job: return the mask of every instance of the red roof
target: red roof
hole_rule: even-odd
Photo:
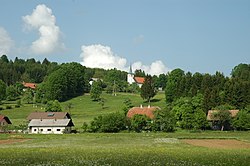
[[[34,83],[27,83],[23,82],[24,87],[34,89],[36,88],[36,84]]]
[[[135,114],[145,115],[151,119],[155,117],[154,116],[153,112],[157,110],[161,110],[160,109],[159,107],[134,107],[132,108],[128,111],[127,116],[128,118],[132,118]]]
[[[11,124],[11,122],[7,116],[1,115],[0,116],[0,121],[1,123],[4,119],[8,124]]]
[[[145,78],[143,77],[134,77],[135,82],[141,84],[143,84],[145,80]]]
[[[213,116],[214,113],[218,112],[218,110],[209,110],[207,116],[207,120],[216,120]],[[231,116],[232,117],[236,117],[237,113],[238,115],[239,110],[227,110],[230,112]]]

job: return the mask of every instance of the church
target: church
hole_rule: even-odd
[[[141,89],[142,84],[144,83],[145,79],[144,77],[136,77],[132,71],[132,68],[131,65],[128,73],[127,76],[127,81],[129,84],[136,83]]]

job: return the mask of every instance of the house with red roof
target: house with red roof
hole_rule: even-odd
[[[38,86],[34,83],[28,83],[24,82],[22,83],[25,88],[36,89],[36,86]]]
[[[128,74],[127,75],[127,81],[129,84],[136,83],[141,89],[142,84],[144,83],[145,79],[144,77],[136,77],[132,71],[132,67],[130,65],[130,70]]]
[[[137,114],[141,115],[145,115],[151,119],[155,118],[154,117],[154,111],[161,110],[160,107],[155,106],[151,107],[152,106],[145,107],[139,106],[141,107],[134,107],[129,110],[127,114],[128,119],[129,118],[133,118],[132,117]]]

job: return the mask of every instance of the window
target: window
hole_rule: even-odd
[[[61,131],[61,129],[57,129],[57,131]]]
[[[34,131],[37,131],[37,129],[34,129]]]
[[[47,129],[47,131],[51,131],[51,129]]]
[[[40,131],[43,131],[43,129],[40,129]]]

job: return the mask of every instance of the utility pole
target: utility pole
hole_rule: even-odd
[[[116,84],[114,79],[113,91],[113,95],[116,96]]]

